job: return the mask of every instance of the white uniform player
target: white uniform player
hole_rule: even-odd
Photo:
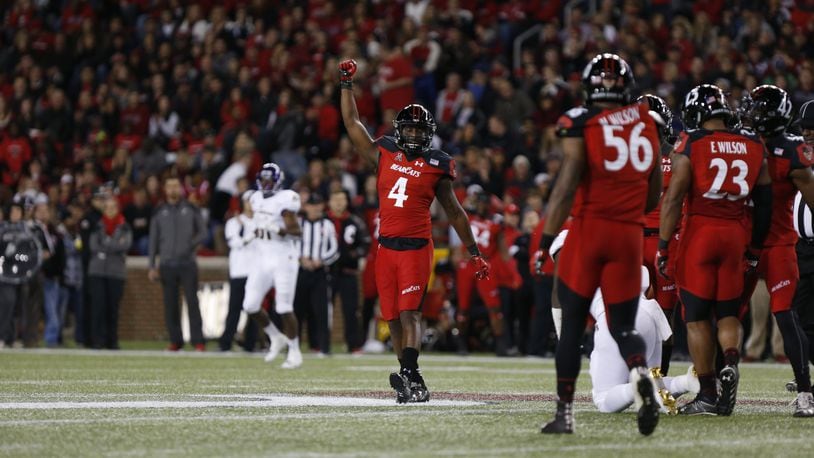
[[[299,194],[293,191],[281,189],[284,174],[276,164],[267,163],[258,174],[257,184],[259,189],[250,197],[250,204],[253,210],[254,238],[250,245],[252,265],[247,278],[243,309],[259,323],[270,337],[271,344],[269,352],[265,358],[267,362],[273,361],[287,344],[288,348],[288,356],[282,368],[296,368],[302,364],[302,359],[297,332],[298,325],[293,312],[293,305],[299,267],[299,253],[296,242],[302,233],[296,216],[301,206]],[[275,288],[275,310],[282,316],[285,335],[278,330],[261,307],[265,296],[271,288]]]
[[[636,391],[630,379],[631,373],[622,357],[618,347],[609,330],[601,291],[597,289],[589,311],[596,321],[594,336],[594,348],[590,356],[590,372],[592,383],[592,398],[599,411],[606,413],[621,412],[634,403]],[[635,328],[646,343],[645,355],[648,367],[657,368],[661,365],[662,342],[670,338],[672,331],[669,323],[657,302],[644,296],[650,285],[646,267],[642,266],[642,291],[636,317]],[[666,393],[657,397],[665,413],[676,413],[674,402],[665,407],[663,398],[667,395],[677,397],[689,391],[697,392],[700,387],[697,377],[693,375],[691,366],[686,375],[675,377],[661,377],[656,381],[659,391],[666,389]],[[560,233],[551,248],[552,257],[560,249],[568,231],[566,230]],[[555,313],[555,324],[559,324]]]

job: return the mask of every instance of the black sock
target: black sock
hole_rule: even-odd
[[[739,363],[740,355],[738,349],[734,348],[729,348],[724,351],[724,361],[725,365],[730,366],[737,366]]]
[[[611,335],[617,344],[621,355],[630,369],[637,367],[646,367],[647,364],[645,355],[646,349],[646,345],[640,334],[636,331],[635,326],[636,315],[638,306],[638,297],[637,299],[606,306],[606,315],[608,319],[609,330]]]
[[[557,393],[560,401],[564,402],[569,403],[573,402],[575,387],[575,379],[569,378],[557,378]]]
[[[662,351],[661,372],[662,376],[667,376],[670,367],[671,357],[673,349],[673,342],[662,342]]]
[[[414,371],[418,369],[418,359],[419,353],[417,349],[410,347],[405,347],[402,352],[402,362],[403,368],[410,371]]]
[[[402,372],[405,368],[404,362],[403,358],[398,358],[398,360],[400,364],[400,372]]]
[[[715,373],[710,373],[708,374],[699,374],[698,377],[700,384],[700,395],[707,400],[713,402],[717,401],[717,391],[716,378]]]
[[[808,361],[810,356],[807,352],[809,349],[809,342],[799,323],[796,312],[790,310],[776,313],[775,317],[783,338],[785,351],[793,370],[797,384],[798,392],[806,392],[811,390],[811,384]]]

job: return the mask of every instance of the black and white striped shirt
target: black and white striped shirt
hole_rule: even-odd
[[[798,192],[795,197],[793,207],[794,223],[794,227],[800,238],[809,241],[814,240],[814,230],[812,216],[812,211],[802,198],[802,194]]]
[[[338,242],[335,227],[332,221],[325,216],[315,221],[311,221],[306,218],[301,218],[300,223],[302,230],[302,236],[299,242],[301,257],[308,258],[321,261],[324,265],[328,266],[337,261],[340,255]]]

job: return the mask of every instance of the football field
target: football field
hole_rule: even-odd
[[[145,351],[95,352],[76,350],[0,351],[0,456],[271,456],[278,457],[327,456],[687,456],[710,454],[721,456],[813,456],[810,448],[814,419],[792,419],[789,405],[794,396],[783,389],[792,372],[786,364],[742,364],[739,401],[732,417],[663,417],[652,437],[639,436],[632,411],[619,414],[597,414],[589,400],[589,379],[584,371],[580,380],[576,435],[563,437],[542,436],[538,428],[553,415],[554,369],[553,360],[478,356],[422,355],[420,361],[433,397],[429,404],[396,405],[388,383],[389,372],[396,369],[393,355],[334,356],[319,360],[307,354],[302,368],[289,372],[263,362],[262,355]],[[675,362],[672,372],[683,373],[688,365]]]

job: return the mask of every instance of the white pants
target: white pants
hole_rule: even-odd
[[[275,309],[278,314],[292,313],[299,268],[299,253],[293,243],[283,242],[274,245],[274,250],[256,250],[256,256],[253,260],[255,267],[251,269],[246,282],[243,310],[250,314],[256,313],[261,310],[262,303],[267,293],[271,288],[275,288]]]

